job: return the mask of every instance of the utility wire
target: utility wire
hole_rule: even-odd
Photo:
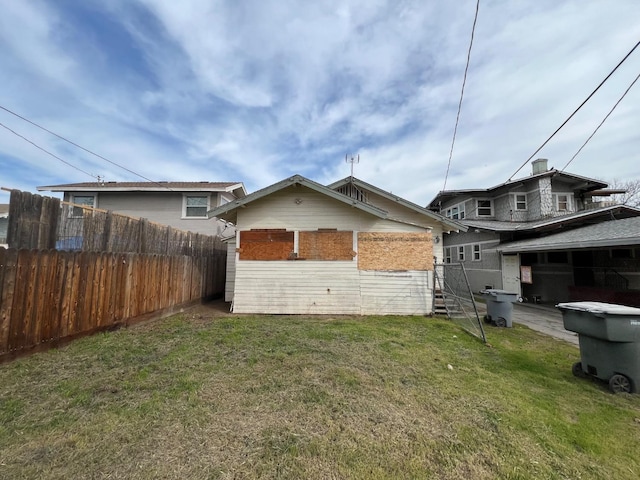
[[[167,186],[152,180],[130,169],[111,160],[84,147],[40,125],[1,105],[0,104],[0,109],[5,111],[42,130],[74,146],[109,163],[126,171],[138,177],[172,191],[172,189]]]
[[[560,171],[564,171],[582,150],[605,122],[617,107],[633,86],[640,78],[640,73],[632,82],[615,104],[592,133],[567,163]]]
[[[456,118],[452,141],[443,188],[445,191],[451,163],[460,115],[463,99],[470,59],[471,51],[473,43],[476,24],[477,22],[480,0],[477,1],[474,19],[472,27],[471,36],[467,57],[463,80],[458,108]]]
[[[511,180],[545,145],[551,140],[590,99],[627,59],[640,44],[639,40],[635,45],[616,66],[600,83],[592,92],[574,111],[551,135],[532,155],[528,158],[523,163],[509,178],[507,182]]]
[[[49,155],[67,165],[91,177],[95,178],[100,182],[100,177],[96,175],[90,173],[76,166],[54,154],[32,141],[8,127],[0,122],[0,126],[34,146]]]

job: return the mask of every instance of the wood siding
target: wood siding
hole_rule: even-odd
[[[375,223],[377,219],[373,216],[326,196],[302,186],[285,188],[238,211],[237,227],[243,230],[247,230],[259,228],[284,228],[288,230],[305,230],[309,231],[324,228],[334,228],[338,230],[369,230]]]
[[[233,309],[234,313],[303,314],[378,314],[421,315],[430,314],[432,309],[432,272],[422,271],[391,272],[379,271],[358,271],[355,262],[328,262],[316,261],[294,262],[253,262],[239,262],[237,268]]]
[[[236,279],[233,312],[238,313],[301,314],[360,314],[360,296],[359,275],[355,262],[292,261],[276,262],[239,261],[236,267]]]
[[[374,271],[360,271],[361,301],[361,315],[383,314],[414,315],[423,315],[432,313],[432,271],[416,271],[396,272]]]
[[[225,302],[230,302],[233,300],[235,285],[236,263],[236,243],[235,239],[227,241],[226,277],[225,286]]]

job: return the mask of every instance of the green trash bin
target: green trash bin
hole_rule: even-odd
[[[487,312],[485,317],[485,321],[500,327],[512,328],[512,318],[513,304],[518,300],[518,294],[509,292],[504,290],[494,289],[487,289],[479,291],[486,300]]]
[[[612,392],[637,392],[640,385],[640,308],[597,302],[558,303],[557,308],[562,310],[564,329],[578,333],[581,361],[574,364],[572,368],[574,375],[581,377],[594,377],[608,382]]]

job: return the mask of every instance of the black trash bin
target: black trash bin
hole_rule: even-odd
[[[487,312],[485,317],[485,321],[500,327],[512,328],[512,318],[513,304],[518,300],[518,294],[509,292],[504,290],[494,289],[480,290],[480,292],[486,300]]]
[[[564,328],[579,334],[579,342],[581,361],[574,364],[572,368],[574,375],[582,377],[590,376],[609,382],[610,389],[614,392],[637,392],[640,385],[640,309],[621,305],[597,302],[558,303],[557,308],[562,311]]]

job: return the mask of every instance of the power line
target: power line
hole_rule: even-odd
[[[454,146],[456,137],[459,120],[466,82],[470,59],[471,51],[473,43],[476,24],[477,22],[480,0],[477,1],[474,19],[472,27],[471,36],[467,57],[463,80],[458,108],[456,118],[452,141],[443,188],[445,191],[451,163]]]
[[[40,129],[72,145],[111,164],[124,170],[138,177],[172,191],[172,189],[158,182],[152,180],[134,171],[107,158],[84,147],[40,125],[1,105],[0,108],[5,111]]]
[[[561,170],[564,171],[568,166],[576,157],[582,150],[605,122],[617,107],[622,100],[637,81],[640,77],[640,73],[632,82],[622,95],[607,114],[600,123],[573,156]]]
[[[100,182],[100,177],[96,175],[90,173],[76,166],[54,154],[50,152],[44,148],[8,127],[0,122],[0,126],[4,128],[37,148],[56,159],[69,166],[91,177],[95,178]]]
[[[545,145],[551,140],[590,99],[612,75],[627,59],[640,44],[640,40],[625,56],[607,76],[600,83],[592,92],[574,111],[551,135],[532,155],[528,158],[523,163],[509,178],[507,182],[511,180]]]

